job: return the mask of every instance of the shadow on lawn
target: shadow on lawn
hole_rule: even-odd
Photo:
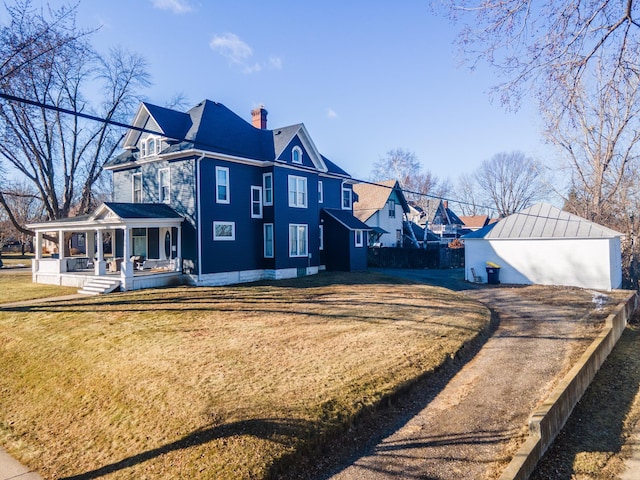
[[[278,438],[297,439],[303,439],[313,436],[315,425],[307,421],[287,419],[251,419],[213,427],[200,429],[193,432],[177,441],[138,454],[87,472],[72,476],[62,478],[61,480],[88,480],[97,478],[117,472],[154,459],[169,453],[205,444],[217,439],[241,435],[247,435],[279,442]]]
[[[545,455],[530,478],[534,480],[541,480],[551,478],[573,478],[574,474],[594,475],[602,470],[610,456],[619,453],[625,440],[624,422],[634,402],[640,383],[640,356],[636,347],[640,341],[640,325],[636,324],[627,327],[614,349],[575,408],[565,426]],[[586,455],[582,459],[578,458],[580,454]]]

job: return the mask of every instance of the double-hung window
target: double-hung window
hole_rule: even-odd
[[[262,187],[258,186],[251,186],[251,218],[262,218],[263,214],[262,209]]]
[[[274,258],[274,226],[272,223],[264,224],[264,258]]]
[[[273,173],[264,173],[263,176],[263,200],[265,206],[269,206],[273,205]]]
[[[221,203],[226,204],[230,203],[229,173],[229,168],[225,167],[215,167],[215,177],[216,199],[216,203]]]
[[[132,203],[142,203],[142,178],[141,173],[136,173],[132,175]]]
[[[391,218],[395,218],[396,213],[395,210],[396,205],[395,200],[391,199],[388,202],[388,216]]]
[[[158,171],[159,197],[159,203],[170,203],[170,172],[169,168],[165,168]]]
[[[348,188],[346,188],[343,184],[342,191],[342,208],[345,209],[351,209],[352,205],[352,190]]]
[[[289,253],[290,257],[304,257],[308,256],[308,226],[304,224],[289,224]]]
[[[355,230],[355,246],[357,247],[361,247],[364,245],[363,238],[363,231],[361,230]]]
[[[288,175],[288,190],[289,206],[299,208],[307,208],[307,178],[292,175]]]

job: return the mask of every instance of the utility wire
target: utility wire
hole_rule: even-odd
[[[114,126],[157,135],[166,136],[164,132],[143,128],[101,117],[71,110],[65,108],[4,93],[0,91],[0,98],[14,102],[21,103],[62,113]],[[447,198],[440,196],[399,188],[402,192],[414,195],[456,203],[463,205],[468,205],[489,210],[490,212],[494,208],[460,200]],[[394,187],[385,185],[371,181],[353,178],[352,179],[359,183],[367,184],[390,189],[394,189]],[[174,138],[180,142],[187,142],[191,143],[192,141],[185,138]],[[204,143],[202,144],[215,148],[215,146]]]

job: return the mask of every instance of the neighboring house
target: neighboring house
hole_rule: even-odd
[[[473,282],[472,269],[487,282],[486,261],[499,265],[499,279],[501,283],[514,284],[533,284],[573,286],[603,290],[619,288],[622,283],[620,233],[561,210],[550,205],[542,203],[511,215],[463,237],[465,244],[465,278]]]
[[[483,228],[491,223],[491,218],[487,215],[474,215],[472,216],[459,216],[460,220],[463,224],[464,229],[471,231],[476,231]]]
[[[370,246],[389,247],[403,247],[403,227],[404,215],[409,213],[409,207],[398,182],[394,180],[372,183],[360,183],[353,185],[354,192],[357,196],[353,206],[353,213],[358,219],[366,224],[372,229],[370,235],[369,242]]]
[[[75,285],[83,285],[79,275],[69,275],[68,270],[84,264],[70,261],[62,251],[58,260],[42,258],[41,247],[44,232],[54,232],[62,241],[69,232],[82,232],[87,252],[95,252],[95,258],[88,258],[88,268],[94,276],[107,276],[107,265],[117,270],[124,290],[181,281],[197,285],[218,285],[257,280],[287,278],[316,273],[322,269],[353,270],[366,268],[368,227],[352,215],[353,181],[349,174],[321,155],[303,124],[267,130],[267,111],[262,107],[252,111],[252,123],[247,122],[220,103],[205,100],[185,113],[145,103],[141,104],[123,144],[124,151],[104,166],[113,173],[113,202],[104,203],[92,215],[30,225],[37,233],[37,256],[33,268],[35,281]],[[159,273],[155,280],[142,279],[141,273]]]
[[[428,228],[432,233],[441,238],[442,243],[447,243],[453,239],[458,238],[460,231],[464,225],[462,221],[448,206],[448,201],[439,199],[431,199],[421,202],[420,207],[416,204],[411,205],[412,209],[410,215],[410,219],[421,226]]]
[[[441,245],[441,239],[425,228],[412,221],[405,221],[404,226],[404,247],[411,248],[427,248],[427,245]]]

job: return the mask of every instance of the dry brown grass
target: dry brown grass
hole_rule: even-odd
[[[327,274],[290,281],[215,288],[178,288],[135,292],[0,312],[0,442],[13,454],[46,477],[107,478],[268,478],[339,434],[360,414],[441,364],[489,324],[489,312],[474,301],[444,289],[401,282],[371,273]]]
[[[618,474],[624,469],[624,460],[631,455],[631,435],[634,427],[640,419],[640,356],[637,351],[640,340],[640,327],[636,313],[635,323],[628,325],[613,351],[603,365],[557,438],[543,458],[532,476],[532,480],[554,479],[559,478],[601,480],[618,478]]]
[[[74,287],[62,287],[53,285],[33,284],[31,271],[9,269],[0,273],[0,304],[21,301],[73,294],[78,292],[78,288]]]

